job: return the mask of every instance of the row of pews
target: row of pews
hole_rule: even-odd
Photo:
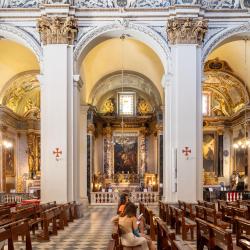
[[[187,232],[190,232],[191,240],[194,240],[194,231],[196,231],[196,241],[197,249],[203,249],[205,245],[209,249],[226,249],[230,250],[233,249],[233,244],[232,235],[236,235],[236,245],[243,249],[250,249],[250,223],[249,219],[250,213],[250,201],[227,202],[218,200],[218,209],[215,203],[200,201],[199,200],[197,205],[181,201],[178,202],[178,205],[174,205],[166,203],[159,202],[159,218],[156,218],[157,230],[157,235],[158,249],[191,249],[185,242],[187,239]],[[181,234],[182,240],[176,241],[176,235],[178,235]]]
[[[45,203],[47,204],[36,205],[32,204],[23,206],[9,203],[5,204],[0,204],[0,249],[2,249],[4,245],[5,241],[8,241],[8,250],[14,250],[14,243],[21,236],[23,241],[25,238],[26,250],[32,250],[32,244],[30,232],[32,232],[34,239],[40,241],[49,241],[51,235],[57,235],[59,230],[63,230],[66,226],[67,228],[69,222],[73,222],[75,219],[79,218],[77,208],[76,202],[72,202],[63,204],[58,204],[55,202]]]

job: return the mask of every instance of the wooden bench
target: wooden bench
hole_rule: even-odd
[[[169,208],[169,216],[170,224],[170,228],[173,229],[175,228],[176,221],[175,220],[175,207],[172,205],[170,205]]]
[[[37,209],[35,206],[32,206],[21,210],[19,210],[11,214],[11,218],[15,221],[24,219],[28,219],[29,228],[33,231],[33,234],[35,234],[35,230],[38,229],[40,223],[41,225],[42,221],[42,218],[38,216]]]
[[[187,240],[187,233],[190,229],[191,235],[191,240],[195,239],[194,238],[194,228],[196,227],[196,223],[192,220],[188,218],[185,217],[184,213],[185,212],[178,208],[176,208],[174,209],[175,213],[176,229],[176,234],[180,234],[180,229],[181,227],[182,238],[183,240]]]
[[[16,240],[18,240],[18,236],[22,236],[22,238],[25,238],[26,246],[26,250],[32,250],[32,246],[30,234],[29,225],[27,220],[19,220],[6,225],[2,227],[0,227],[0,241],[4,240],[8,240],[8,250],[14,250],[14,246],[13,242]]]
[[[50,237],[50,233],[49,228],[50,224],[52,227],[52,232],[50,232],[54,235],[57,235],[57,224],[56,220],[55,209],[58,209],[56,208],[52,208],[47,210],[43,212],[42,211],[43,227],[43,231],[41,235],[40,236],[41,239],[45,241],[49,241]]]
[[[170,230],[167,226],[166,222],[165,222],[161,219],[160,218],[156,218],[157,230],[157,243],[158,249],[171,250],[173,245],[173,240],[175,240],[175,233]]]
[[[204,220],[217,226],[224,229],[230,228],[230,224],[219,219],[218,220],[217,214],[215,209],[205,207],[203,208],[204,210]]]
[[[205,220],[204,206],[197,205],[195,206],[196,214],[196,218],[202,219]]]
[[[196,218],[197,228],[197,249],[200,250],[204,248],[204,246],[207,246],[209,250],[210,249],[222,249],[233,250],[233,246],[232,237],[231,233],[221,228],[203,220]]]
[[[216,204],[214,202],[210,202],[204,201],[204,203],[205,207],[210,208],[216,210]]]
[[[155,228],[154,217],[153,211],[147,207],[145,207],[144,212],[144,216],[146,225],[150,225],[148,226],[150,227],[149,232],[150,237],[154,242],[156,238]]]
[[[250,249],[250,221],[243,218],[237,217],[235,217],[236,229],[236,245],[240,247],[244,250],[246,249]]]
[[[185,242],[178,240],[179,241],[175,240],[174,239],[172,249],[175,250],[192,250],[193,248],[191,247]]]

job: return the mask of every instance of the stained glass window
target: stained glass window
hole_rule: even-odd
[[[133,116],[135,112],[135,94],[133,93],[120,93],[118,94],[119,100],[119,115],[122,115]]]
[[[202,112],[203,116],[208,116],[210,115],[211,107],[211,96],[209,92],[203,92],[202,97]]]

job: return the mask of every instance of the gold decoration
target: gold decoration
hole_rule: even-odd
[[[24,74],[17,77],[9,82],[8,87],[5,91],[4,96],[2,102],[2,104],[10,109],[19,115],[24,116],[26,117],[30,112],[34,112],[35,111],[39,113],[40,113],[40,92],[39,83],[36,77],[36,72],[29,72]]]
[[[217,56],[217,58],[210,60],[209,60],[205,63],[204,70],[205,71],[216,71],[216,70],[228,72],[233,72],[231,68],[227,62],[223,60],[220,60]]]
[[[22,176],[19,176],[17,180],[16,191],[18,193],[24,193],[25,191],[25,187],[24,183],[23,178]]]
[[[112,98],[108,98],[110,99],[107,99],[103,105],[102,110],[103,113],[108,114],[113,114],[115,110],[115,106]]]
[[[76,20],[74,17],[67,17],[66,19],[62,17],[51,17],[43,16],[39,19],[38,20],[37,27],[40,34],[41,40],[44,45],[49,44],[68,44],[72,45],[76,37],[78,30]]]
[[[89,123],[91,124],[88,124],[87,131],[88,133],[93,135],[95,132],[96,131],[95,126],[93,123]]]
[[[197,44],[201,45],[204,39],[206,33],[208,29],[208,26],[207,21],[202,18],[194,18],[196,19],[188,18],[175,18],[168,20],[167,29],[168,40],[170,44]]]
[[[143,99],[140,99],[138,103],[138,105],[137,110],[140,115],[147,115],[145,114],[150,113],[151,109],[150,104]]]
[[[33,133],[28,133],[27,136],[27,140],[28,148],[27,150],[28,158],[29,176],[32,180],[36,175],[40,175],[40,135]]]
[[[212,112],[213,111],[215,116],[230,116],[230,112],[229,114],[228,109],[224,99],[222,98],[221,98],[217,100],[218,102],[218,104],[212,108]]]

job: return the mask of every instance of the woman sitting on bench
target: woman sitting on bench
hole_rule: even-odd
[[[136,213],[137,207],[132,202],[128,202],[126,206],[124,213],[124,216],[120,217],[119,218],[119,227],[121,235],[121,241],[123,246],[138,246],[140,245],[142,250],[154,249],[153,244],[152,246],[152,241],[139,232],[139,226],[138,228],[139,223],[136,217]]]

